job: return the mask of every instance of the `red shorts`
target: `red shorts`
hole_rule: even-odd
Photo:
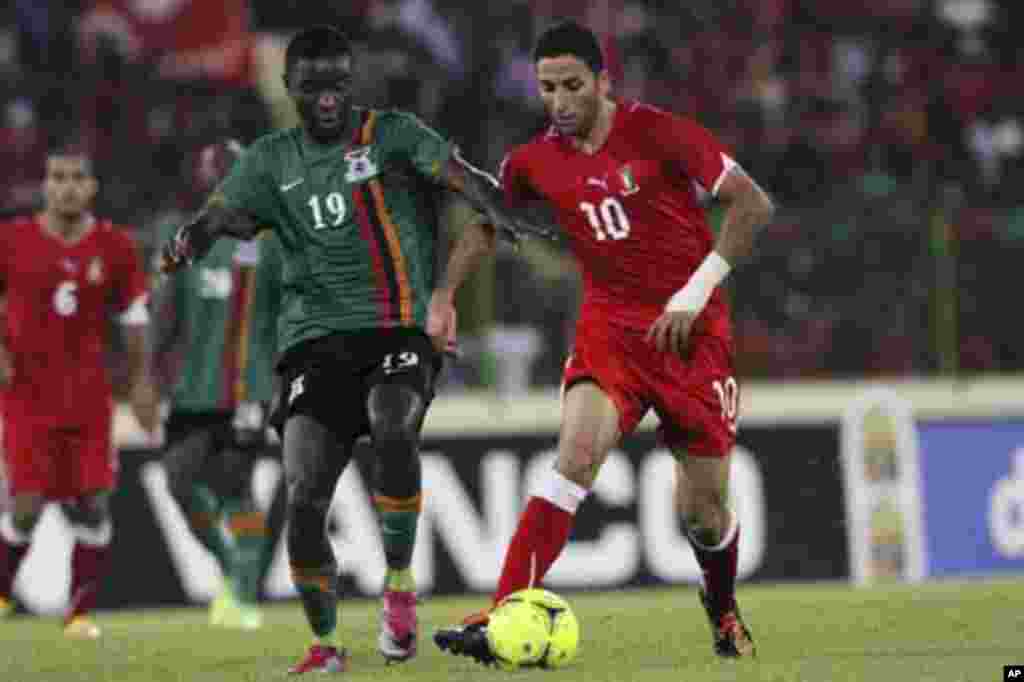
[[[115,487],[118,467],[117,453],[111,442],[112,413],[108,410],[85,423],[71,427],[59,427],[52,423],[4,409],[3,452],[11,495],[30,493],[40,494],[49,499],[65,499]]]
[[[654,409],[660,420],[659,438],[667,446],[695,456],[722,457],[730,453],[735,442],[738,415],[739,391],[734,374],[731,343],[721,338],[707,335],[691,337],[686,356],[659,351],[645,340],[645,332],[614,327],[606,324],[578,325],[574,349],[563,372],[563,386],[567,388],[582,380],[594,380],[616,405],[620,415],[619,427],[623,436],[632,433],[649,409]]]

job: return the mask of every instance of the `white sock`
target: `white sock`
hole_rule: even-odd
[[[590,492],[585,488],[570,480],[552,468],[540,483],[534,496],[547,500],[557,507],[574,515],[579,507]]]

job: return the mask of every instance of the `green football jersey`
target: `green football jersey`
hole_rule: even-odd
[[[349,139],[330,145],[317,144],[299,127],[267,135],[248,147],[218,190],[227,205],[244,211],[277,233],[282,247],[283,261],[282,313],[279,328],[280,351],[284,352],[301,342],[337,332],[390,327],[424,327],[429,299],[434,285],[436,246],[439,232],[437,204],[442,170],[453,152],[453,145],[409,113],[355,108],[351,114]]]
[[[281,255],[276,236],[264,231],[259,237],[250,241],[220,240],[204,258],[192,267],[179,270],[166,286],[173,286],[174,315],[182,330],[184,348],[180,373],[171,395],[171,408],[190,411],[231,410],[243,402],[270,401],[272,394],[272,375],[276,358],[281,279]]]

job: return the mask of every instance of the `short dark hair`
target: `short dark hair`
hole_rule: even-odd
[[[555,25],[545,30],[540,36],[534,49],[533,56],[535,63],[544,58],[551,58],[568,55],[576,57],[586,64],[594,73],[600,73],[604,68],[604,57],[598,39],[594,32],[574,21],[569,20]]]
[[[95,174],[93,159],[91,154],[86,145],[78,141],[67,141],[51,145],[46,154],[46,160],[48,161],[53,158],[79,158],[83,159],[86,172],[91,176]]]
[[[335,57],[351,55],[351,44],[349,38],[340,29],[327,25],[317,25],[305,29],[293,36],[287,46],[285,56],[285,73],[289,75],[296,61],[303,58],[310,59],[324,57]]]

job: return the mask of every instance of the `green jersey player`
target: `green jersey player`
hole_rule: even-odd
[[[273,395],[272,376],[276,351],[281,272],[280,248],[275,235],[266,231],[252,241],[217,243],[200,265],[177,273],[157,291],[154,360],[159,367],[173,351],[180,351],[180,361],[169,397],[170,411],[165,425],[166,445],[164,460],[170,491],[183,510],[193,532],[218,561],[225,579],[221,592],[211,605],[210,622],[215,625],[253,629],[263,623],[257,604],[263,568],[270,550],[264,516],[253,504],[251,478],[254,459],[266,452],[264,415]],[[201,185],[219,181],[242,147],[233,141],[203,148],[196,171]]]
[[[270,227],[281,241],[283,261],[282,306],[279,331],[284,425],[283,455],[288,487],[288,547],[293,578],[315,637],[309,652],[292,673],[343,671],[348,659],[336,636],[337,565],[326,534],[326,515],[337,480],[348,463],[356,438],[369,433],[376,455],[373,489],[387,567],[379,649],[388,660],[406,660],[416,653],[417,630],[415,585],[410,568],[418,516],[422,503],[419,434],[439,367],[438,357],[454,340],[455,312],[446,297],[432,295],[438,225],[432,199],[445,189],[460,193],[482,214],[489,229],[480,233],[492,241],[496,234],[547,233],[551,230],[506,207],[494,179],[465,162],[450,143],[408,113],[361,109],[351,104],[352,56],[348,39],[332,27],[314,27],[295,35],[286,49],[284,81],[301,117],[302,126],[266,136],[250,146],[198,216],[182,228],[163,250],[163,267],[167,272],[202,258],[221,235],[248,239],[262,226]]]

